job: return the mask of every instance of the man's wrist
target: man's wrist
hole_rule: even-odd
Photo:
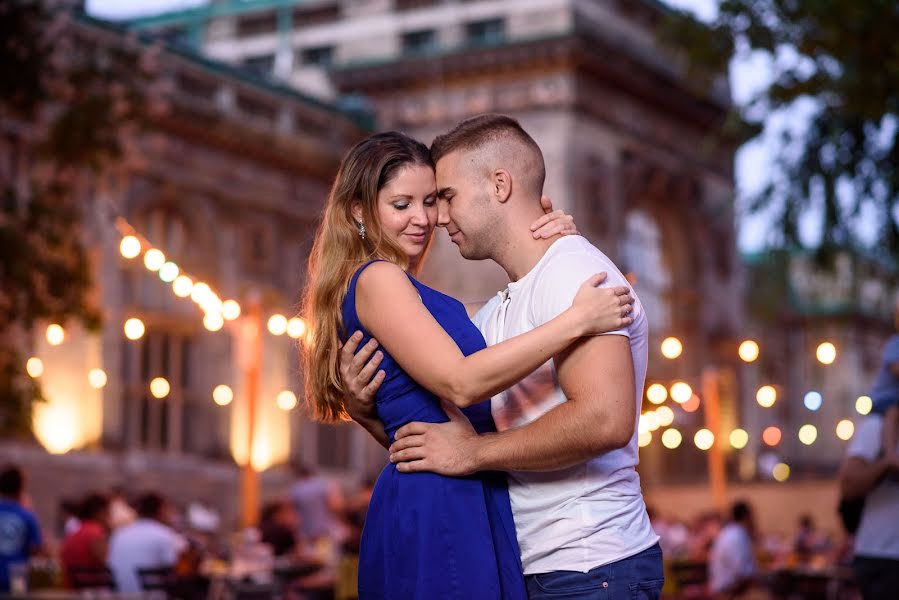
[[[496,434],[483,434],[472,436],[469,441],[464,452],[467,470],[472,473],[492,469],[489,465],[489,443]]]

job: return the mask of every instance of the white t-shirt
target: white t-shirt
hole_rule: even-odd
[[[709,583],[712,593],[718,593],[724,591],[740,581],[753,575],[756,569],[751,538],[745,528],[740,524],[732,522],[723,527],[713,544],[709,558]]]
[[[509,491],[525,575],[564,570],[585,571],[635,555],[659,541],[647,517],[636,467],[638,460],[637,423],[635,419],[631,440],[628,445],[566,469],[549,472],[509,472]],[[580,236],[568,236],[555,241],[531,271],[487,303],[472,319],[491,345],[526,332],[550,320],[569,308],[581,284],[595,274],[604,271],[609,275],[603,286],[627,285],[625,278],[605,255]],[[515,386],[491,398],[492,413],[499,432],[530,423],[567,400],[559,387],[554,362],[549,361]],[[637,298],[633,313],[634,321],[628,328],[610,333],[629,337],[635,375],[634,400],[639,415],[647,363],[648,324],[642,306]]]
[[[142,591],[137,572],[138,568],[159,568],[169,566],[174,566],[180,554],[187,546],[186,540],[169,527],[157,521],[148,519],[140,519],[117,529],[111,535],[108,552],[108,562],[114,576],[119,592],[138,592]]]
[[[877,485],[866,497],[861,519],[855,539],[855,554],[859,556],[895,559],[899,560],[899,482],[886,478]],[[883,416],[871,414],[859,423],[852,441],[847,451],[848,457],[862,459],[868,462],[873,462],[880,456],[882,445]]]

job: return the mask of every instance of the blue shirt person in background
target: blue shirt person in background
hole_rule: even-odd
[[[39,551],[42,545],[40,527],[34,514],[21,504],[24,490],[24,477],[21,470],[14,466],[7,466],[0,471],[0,593],[8,593],[10,589],[10,565],[27,563],[29,556]]]

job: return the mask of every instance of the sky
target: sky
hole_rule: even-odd
[[[771,216],[764,213],[751,215],[746,214],[746,199],[764,185],[781,132],[786,128],[800,129],[815,106],[806,104],[769,116],[765,130],[760,137],[740,148],[735,157],[735,176],[737,192],[738,234],[738,246],[742,252],[753,252],[762,248],[771,224]],[[730,65],[731,94],[738,106],[744,104],[771,80],[779,62],[790,62],[790,56],[774,59],[761,53],[744,53],[735,56]],[[206,3],[206,0],[87,0],[86,5],[89,12],[99,17],[115,19],[181,9]],[[704,21],[713,20],[717,12],[717,0],[663,0],[668,4],[691,12]],[[814,243],[816,235],[815,214],[809,214],[801,224],[801,232],[804,242]]]

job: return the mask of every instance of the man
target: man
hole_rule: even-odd
[[[882,415],[872,413],[859,423],[840,472],[840,482],[841,496],[846,500],[864,498],[864,504],[854,543],[854,568],[864,600],[895,599],[899,586],[899,481],[889,475],[899,473],[899,464],[895,459],[886,456],[881,443],[884,420]]]
[[[174,566],[182,553],[187,549],[187,542],[169,526],[172,509],[168,502],[157,493],[146,493],[138,499],[137,506],[138,519],[132,523],[122,526],[114,531],[109,541],[109,565],[113,573],[119,592],[130,593],[143,591],[138,574],[138,569],[155,569]]]
[[[448,410],[452,420],[443,424],[410,423],[397,432],[390,456],[400,472],[431,471],[446,475],[462,475],[485,470],[508,471],[511,502],[529,595],[533,598],[586,598],[601,593],[610,598],[658,598],[663,582],[661,551],[647,516],[637,473],[637,419],[646,371],[648,327],[641,303],[635,300],[631,326],[608,334],[584,339],[510,389],[492,398],[491,409],[499,433],[478,436],[458,411]],[[609,272],[605,285],[627,285],[623,275],[605,255],[579,236],[535,240],[528,226],[543,214],[540,202],[545,175],[544,159],[538,146],[514,119],[499,115],[484,115],[467,120],[435,140],[430,151],[435,161],[439,203],[438,225],[444,226],[463,257],[474,260],[492,259],[505,269],[512,283],[472,318],[491,345],[540,326],[568,308],[582,282],[599,271]],[[371,399],[380,383],[376,360],[362,369],[377,344],[373,342],[353,359],[357,337],[342,352],[341,378],[359,400],[349,404],[352,416],[368,426],[372,417]]]
[[[753,547],[754,523],[751,508],[746,502],[738,501],[733,506],[731,512],[731,520],[723,527],[712,545],[709,560],[709,585],[712,593],[721,597],[734,597],[744,593],[751,583],[756,570]]]
[[[0,593],[7,593],[11,591],[10,570],[26,568],[29,556],[40,553],[42,549],[42,536],[36,516],[22,504],[25,487],[25,477],[18,467],[10,465],[0,470]]]
[[[109,499],[102,494],[90,494],[83,501],[78,512],[79,528],[64,539],[60,553],[60,559],[68,587],[76,587],[79,582],[77,570],[98,569],[106,568],[108,552],[109,512]]]

